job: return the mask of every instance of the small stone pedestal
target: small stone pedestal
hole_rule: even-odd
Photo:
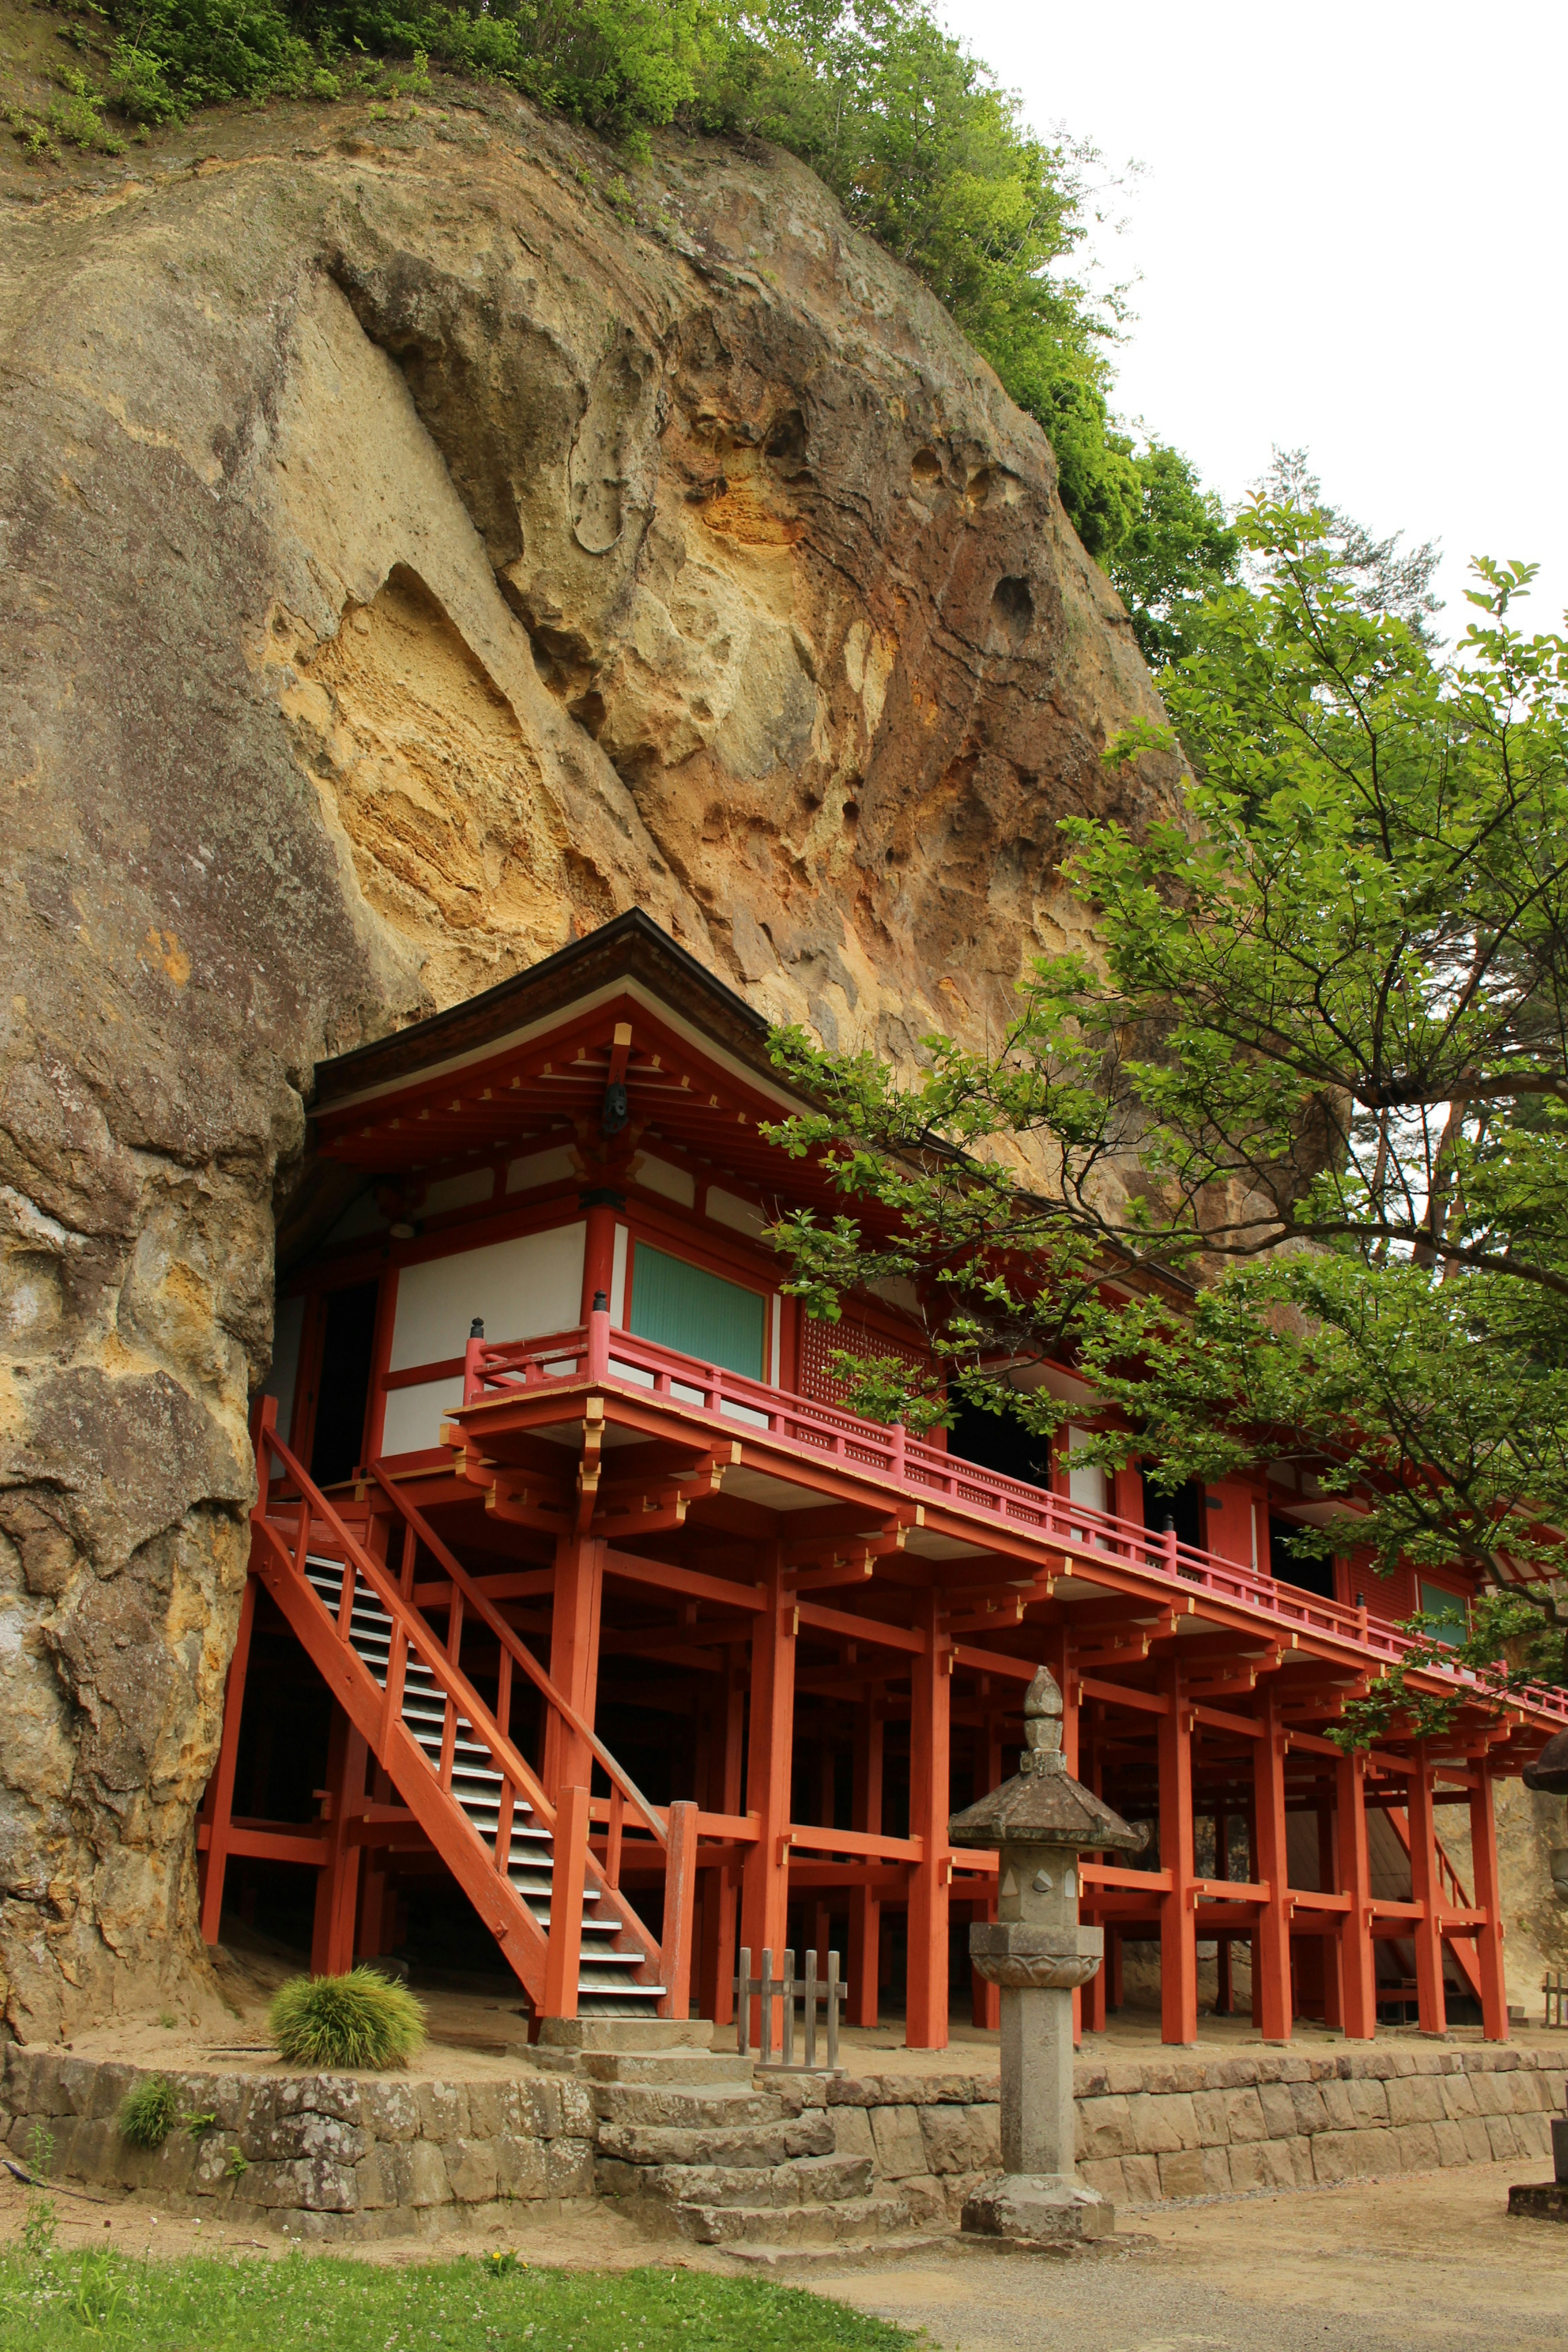
[[[1061,1696],[1052,1675],[1042,1667],[1025,1698],[1026,1748],[1017,1776],[948,1823],[952,1844],[999,1849],[998,1921],[971,1927],[969,1948],[977,1971],[1001,1990],[1001,2132],[1004,2174],[971,2193],[963,2210],[963,2231],[1025,2244],[1092,2241],[1114,2231],[1113,2206],[1076,2178],[1072,1993],[1091,1979],[1102,1961],[1103,1932],[1079,1925],[1079,1854],[1084,1851],[1138,1852],[1148,1833],[1134,1829],[1067,1773],[1061,1749]]]

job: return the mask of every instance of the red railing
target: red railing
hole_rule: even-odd
[[[539,1339],[499,1344],[470,1339],[464,1362],[464,1407],[492,1398],[590,1381],[649,1393],[723,1422],[764,1431],[773,1441],[811,1455],[829,1454],[896,1486],[905,1498],[939,1500],[1004,1522],[1057,1548],[1115,1560],[1184,1591],[1195,1587],[1217,1599],[1256,1612],[1272,1624],[1342,1640],[1385,1665],[1405,1659],[1409,1646],[1394,1628],[1369,1620],[1367,1612],[1303,1592],[1163,1533],[957,1457],[909,1435],[901,1425],[883,1426],[837,1407],[795,1396],[611,1328],[608,1314],[598,1313],[584,1327]],[[1502,1695],[1473,1670],[1434,1665],[1422,1671],[1490,1697],[1501,1696],[1560,1723],[1568,1723],[1568,1692],[1536,1685]]]

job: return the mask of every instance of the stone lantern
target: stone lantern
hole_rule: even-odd
[[[1133,1828],[1066,1772],[1062,1746],[1062,1696],[1053,1675],[1042,1666],[1025,1700],[1026,1748],[1016,1777],[949,1822],[952,1845],[999,1849],[998,1921],[970,1927],[971,1958],[983,1977],[1000,1987],[1002,2176],[971,2193],[963,2211],[963,2231],[1029,2242],[1097,2238],[1114,2229],[1114,2208],[1076,2178],[1072,1994],[1100,1969],[1104,1931],[1079,1926],[1080,1852],[1139,1852],[1147,1842],[1147,1828]]]
[[[1561,1732],[1550,1738],[1532,1764],[1525,1766],[1522,1776],[1525,1787],[1535,1792],[1568,1797],[1568,1732]],[[1552,1849],[1549,1859],[1554,1894],[1558,1901],[1568,1905],[1568,1846]]]

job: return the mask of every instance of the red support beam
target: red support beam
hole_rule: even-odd
[[[703,1881],[700,2012],[722,2026],[733,2023],[733,1982],[736,1971],[739,1870],[729,1863],[705,1872]],[[714,1707],[710,1731],[710,1772],[707,1795],[710,1811],[734,1817],[741,1814],[746,1676],[742,1652],[733,1646],[727,1651],[723,1682]]]
[[[1003,1726],[999,1714],[987,1714],[976,1748],[978,1768],[974,1780],[978,1794],[999,1787],[1002,1779]],[[972,1969],[972,2023],[978,2029],[997,2031],[1000,2023],[1000,1989]],[[987,1897],[984,1916],[976,1906],[971,1914],[973,1922],[994,1923],[998,1900],[994,1886]]]
[[[1342,1932],[1322,1939],[1321,1950],[1323,2020],[1326,2028],[1338,2032],[1343,2029],[1344,2000]],[[1327,1778],[1319,1783],[1317,1811],[1318,1886],[1321,1892],[1338,1892],[1334,1837],[1333,1783]]]
[[[950,1721],[952,1647],[941,1627],[935,1588],[916,1595],[916,1628],[924,1638],[911,1664],[910,1835],[922,1839],[922,1856],[910,1874],[908,1921],[908,1974],[905,2046],[914,2049],[943,2049],[949,2039],[948,1918],[951,1859],[945,1832],[950,1813]]]
[[[847,2023],[874,2031],[879,2023],[881,1902],[879,1891],[868,1884],[853,1888],[849,1899],[849,1930]],[[884,1723],[878,1695],[868,1687],[857,1712],[854,1734],[852,1822],[857,1832],[879,1837],[882,1827]]]
[[[1287,1737],[1281,1717],[1277,1683],[1272,1677],[1265,1685],[1258,1712],[1263,1734],[1253,1746],[1255,1831],[1256,1847],[1252,1865],[1258,1882],[1269,1885],[1269,1900],[1260,1909],[1253,1947],[1253,2018],[1265,2042],[1284,2042],[1290,2038],[1293,2014],[1290,1966],[1290,1919],[1284,1773]]]
[[[219,1940],[226,1871],[228,1855],[237,1751],[258,1586],[255,1577],[247,1573],[243,1592],[236,1643],[226,1681],[223,1725],[217,1762],[214,1776],[202,1896],[200,1929],[204,1943],[215,1946]]]
[[[1472,1903],[1485,1914],[1485,1924],[1476,1937],[1476,1958],[1480,1977],[1484,2039],[1501,2042],[1510,2038],[1503,1948],[1503,1928],[1492,1781],[1481,1755],[1471,1759],[1475,1780],[1468,1797],[1473,1873]]]
[[[605,1545],[596,1539],[574,1534],[557,1539],[551,1633],[550,1679],[584,1722],[596,1729],[595,1721]],[[542,1779],[547,1794],[552,1798],[567,1785],[590,1785],[593,1759],[586,1744],[551,1706],[546,1712]]]
[[[1440,1886],[1433,1801],[1433,1780],[1425,1741],[1415,1743],[1415,1769],[1410,1777],[1407,1811],[1413,1902],[1421,1907],[1421,1916],[1414,1923],[1418,2020],[1422,2032],[1442,2034],[1447,2028],[1440,1912]]]
[[[577,2014],[583,1910],[588,1847],[590,1795],[587,1788],[573,1785],[560,1790],[554,1834],[550,1920],[541,2016],[573,2020]]]
[[[351,1836],[352,1822],[365,1796],[369,1745],[342,1706],[334,1706],[330,1740],[326,1788],[326,1860],[318,1878],[312,1936],[311,1971],[314,1975],[341,1975],[352,1968],[362,1848]]]
[[[798,1623],[796,1605],[785,1593],[777,1541],[758,1547],[758,1566],[763,1570],[767,1608],[756,1619],[752,1643],[751,1715],[746,1796],[747,1811],[757,1818],[759,1835],[742,1866],[741,1944],[751,1951],[755,1973],[763,1949],[772,1952],[776,1969],[787,1942],[788,1860],[787,1834],[791,1818],[795,1682]]]
[[[1171,1875],[1171,1886],[1160,1903],[1162,2038],[1166,2044],[1195,2046],[1197,2036],[1196,1929],[1194,1887],[1196,1876],[1194,1835],[1191,1710],[1184,1702],[1180,1667],[1173,1659],[1160,1667],[1160,1687],[1169,1705],[1158,1720],[1159,1824],[1161,1864]]]
[[[692,1943],[697,1874],[697,1829],[699,1808],[693,1801],[675,1801],[669,1806],[659,1973],[666,1990],[658,2012],[668,2019],[684,2020],[689,2015]]]
[[[1341,1755],[1335,1766],[1335,1874],[1337,1891],[1349,1895],[1351,1906],[1341,1936],[1341,1976],[1343,2030],[1347,2038],[1372,2040],[1376,2031],[1375,1959],[1372,1929],[1369,1854],[1364,1799],[1366,1759],[1363,1752]]]

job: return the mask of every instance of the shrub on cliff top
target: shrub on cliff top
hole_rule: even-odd
[[[133,2146],[153,2151],[163,2145],[179,2118],[177,2094],[166,2076],[157,2074],[142,2080],[127,2095],[121,2106],[118,2119],[121,2135]]]
[[[422,2003],[405,1988],[367,1967],[358,1967],[339,1977],[299,1977],[282,1985],[271,2002],[268,2024],[281,2056],[291,2063],[319,2067],[379,2069],[403,2066],[424,2043],[426,2016]]]

